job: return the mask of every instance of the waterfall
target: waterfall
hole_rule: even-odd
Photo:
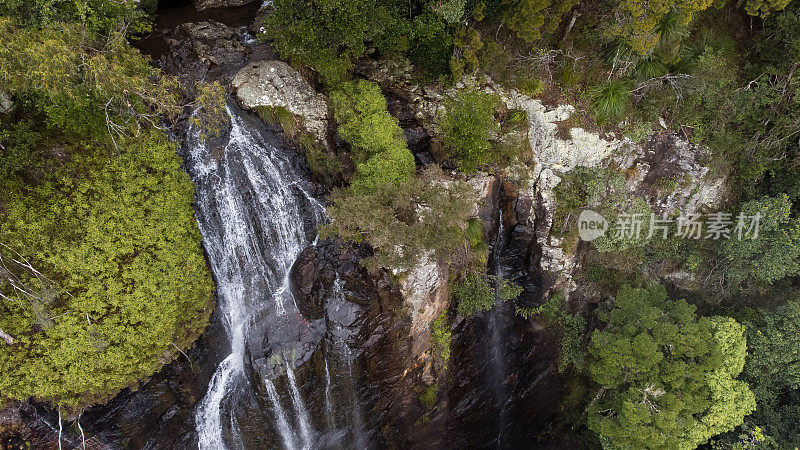
[[[265,382],[266,389],[275,414],[278,428],[286,448],[291,449],[297,448],[296,447],[294,436],[287,419],[285,411],[282,406],[276,389],[272,381],[267,379]]]
[[[311,446],[312,434],[309,416],[297,386],[293,369],[286,362],[287,376],[291,392],[292,401],[298,421],[304,448],[310,448]]]
[[[327,308],[330,325],[329,331],[330,343],[330,353],[334,358],[336,368],[338,373],[347,375],[337,377],[337,398],[348,401],[347,414],[345,418],[345,425],[350,428],[351,438],[348,447],[361,449],[370,448],[369,438],[364,434],[365,426],[361,411],[362,407],[359,403],[358,387],[353,368],[355,358],[348,342],[351,333],[342,326],[342,321],[346,321],[346,309],[353,306],[345,298],[342,281],[337,273],[333,286],[333,292],[327,303]],[[327,354],[326,356],[326,371],[327,369]]]
[[[497,445],[501,447],[508,418],[505,403],[508,398],[506,379],[508,372],[508,366],[503,352],[508,326],[503,316],[506,308],[506,302],[495,294],[495,304],[489,313],[488,324],[491,348],[489,349],[493,366],[491,376],[494,399],[498,409],[496,417],[498,425]],[[506,246],[506,234],[502,211],[500,211],[498,229],[492,252],[493,275],[499,280],[504,276],[503,266],[500,257]]]
[[[335,419],[333,411],[333,405],[331,397],[331,379],[328,361],[328,357],[326,352],[325,359],[325,407],[326,417],[328,424],[328,428],[335,428]]]
[[[196,185],[197,218],[217,285],[218,307],[231,349],[229,354],[218,366],[212,378],[206,394],[197,407],[196,420],[199,448],[204,449],[221,449],[241,442],[226,442],[226,438],[241,441],[235,426],[228,437],[222,429],[227,416],[233,424],[232,408],[247,389],[251,389],[249,379],[245,374],[245,358],[248,330],[263,313],[275,316],[291,317],[298,311],[289,291],[289,271],[299,252],[313,240],[316,221],[321,217],[320,205],[295,182],[302,177],[285,153],[271,145],[259,134],[248,127],[244,118],[230,108],[231,130],[222,155],[217,159],[210,144],[199,139],[199,130],[190,128],[188,140],[187,168]],[[268,379],[265,384],[277,421],[277,430],[287,448],[295,448],[295,438],[275,387]],[[291,386],[293,403],[297,411],[301,438],[306,446],[310,445],[312,431],[291,368],[287,373]]]

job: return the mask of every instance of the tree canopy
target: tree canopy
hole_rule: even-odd
[[[733,319],[721,317],[697,317],[693,306],[682,300],[669,300],[663,286],[653,286],[648,288],[623,288],[618,293],[612,310],[601,316],[608,326],[593,332],[591,336],[589,374],[601,389],[595,400],[588,408],[588,426],[601,437],[601,441],[617,447],[636,448],[691,449],[708,441],[712,436],[732,429],[742,423],[744,417],[755,409],[754,396],[746,383],[737,379],[745,364],[746,344],[743,327]]]

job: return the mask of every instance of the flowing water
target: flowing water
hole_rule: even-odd
[[[268,319],[284,328],[297,326],[297,309],[289,287],[289,272],[298,254],[315,239],[315,226],[322,213],[321,206],[296,183],[302,176],[284,151],[272,145],[246,123],[240,113],[229,110],[231,130],[224,152],[218,161],[214,156],[210,146],[200,140],[196,130],[190,130],[187,167],[196,184],[198,220],[218,289],[218,307],[221,311],[230,347],[230,353],[217,368],[205,396],[197,408],[196,419],[199,447],[203,449],[217,449],[241,446],[242,439],[233,411],[243,395],[252,394],[251,378],[247,376],[245,357],[250,330],[257,321]],[[313,433],[307,411],[297,387],[293,367],[287,360],[284,371],[290,382],[294,424],[286,413],[273,383],[268,379],[264,382],[276,416],[276,429],[286,447],[295,448],[297,441],[310,448]]]
[[[490,385],[497,410],[496,418],[497,424],[497,434],[496,443],[497,447],[502,447],[508,419],[506,404],[509,397],[508,388],[506,384],[508,372],[507,356],[504,352],[509,327],[506,318],[510,304],[495,294],[495,304],[488,314],[489,350],[493,367],[490,373]],[[507,243],[507,238],[502,210],[499,214],[499,225],[492,252],[491,268],[494,276],[501,280],[504,276],[504,266],[501,258]],[[499,282],[495,281],[496,289]]]

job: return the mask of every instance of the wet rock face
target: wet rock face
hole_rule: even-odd
[[[174,33],[174,38],[167,41],[170,47],[170,51],[162,65],[170,73],[178,74],[190,81],[203,79],[210,73],[224,71],[226,67],[239,65],[244,60],[247,50],[239,41],[237,30],[215,21],[206,21],[197,23],[182,23]]]
[[[297,117],[302,118],[304,127],[316,137],[321,142],[327,142],[328,120],[328,109],[324,96],[316,92],[307,80],[298,72],[282,61],[257,61],[246,66],[236,73],[231,84],[244,108],[271,107],[278,107],[284,108]]]
[[[364,307],[374,308],[379,312],[402,300],[397,286],[392,284],[389,274],[382,270],[371,272],[360,264],[361,259],[371,256],[371,250],[366,246],[327,239],[318,245],[306,248],[298,257],[291,271],[291,277],[295,300],[302,314],[309,319],[320,319],[325,317],[328,301],[333,298],[337,282],[345,300]],[[355,321],[350,318],[341,321],[351,323]]]
[[[347,345],[355,356],[353,372],[358,374],[358,392],[365,422],[373,440],[380,446],[410,444],[406,433],[423,414],[415,388],[422,380],[424,364],[415,348],[412,317],[407,310],[408,283],[403,287],[394,282],[388,272],[382,270],[370,272],[358,262],[372,253],[368,247],[327,240],[317,246],[305,249],[296,262],[291,274],[298,308],[310,317],[324,317],[328,328],[325,352],[331,339],[344,333]],[[319,364],[313,364],[300,369],[305,379],[323,379]],[[337,283],[341,291],[341,300],[332,294]],[[431,291],[423,289],[420,295],[428,295]],[[423,282],[419,287],[428,286]]]
[[[204,21],[182,23],[174,28],[160,31],[149,38],[156,42],[163,38],[163,44],[154,44],[154,50],[160,53],[156,64],[165,71],[177,77],[189,88],[199,81],[209,82],[214,81],[228,82],[238,70],[252,60],[270,59],[276,56],[269,44],[257,43],[246,27],[235,27],[213,20],[202,20]]]
[[[248,4],[253,3],[258,0],[193,0],[196,9],[201,11],[207,9],[213,8],[230,7],[240,6]]]

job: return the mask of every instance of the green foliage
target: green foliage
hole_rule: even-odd
[[[704,10],[713,4],[713,0],[687,0],[683,1],[667,0],[650,1],[634,0],[620,0],[613,5],[617,20],[609,24],[607,31],[610,35],[622,38],[637,53],[643,55],[651,51],[661,42],[675,38],[675,33],[680,33],[678,29],[688,26],[694,14]]]
[[[491,139],[495,138],[500,128],[494,118],[494,112],[499,100],[490,94],[475,90],[476,91],[461,91],[446,103],[446,112],[441,121],[443,136],[443,142],[450,152],[458,161],[461,170],[465,172],[474,172],[480,165],[497,161],[498,155],[493,150]]]
[[[448,322],[447,311],[444,311],[434,322],[432,328],[432,350],[433,354],[437,359],[444,370],[446,370],[450,359],[451,352],[450,348],[452,340],[452,333]]]
[[[763,428],[764,432],[775,440],[774,448],[792,448],[800,446],[800,306],[795,301],[772,311],[760,311],[746,323],[749,352],[743,375],[755,394],[758,408],[746,421],[750,428]]]
[[[783,10],[792,0],[748,0],[745,4],[745,11],[752,16],[756,16],[765,17],[776,11]]]
[[[228,117],[226,112],[225,95],[225,89],[219,82],[207,83],[200,82],[195,86],[196,94],[195,101],[198,106],[190,120],[193,126],[197,127],[200,131],[200,138],[205,139],[209,137],[219,137],[223,129],[228,123]]]
[[[462,249],[466,241],[464,225],[469,217],[471,206],[477,201],[475,191],[467,184],[460,181],[443,181],[441,170],[437,166],[429,166],[417,177],[410,177],[398,185],[384,184],[375,185],[375,189],[355,192],[350,189],[339,189],[332,192],[328,209],[332,224],[320,228],[321,236],[338,235],[349,241],[369,242],[376,254],[364,263],[370,268],[384,267],[405,271],[424,257],[449,259],[456,250]]]
[[[372,156],[365,162],[356,166],[357,171],[351,183],[353,191],[357,193],[364,193],[371,192],[382,186],[396,186],[408,179],[414,177],[415,163],[413,156],[405,146],[391,148]]]
[[[453,37],[445,22],[433,14],[423,14],[414,18],[411,24],[411,41],[408,56],[412,62],[432,76],[445,75],[450,69],[450,61],[453,50]]]
[[[436,385],[430,385],[425,388],[420,395],[419,399],[421,404],[427,409],[431,409],[435,406],[437,397],[437,389]]]
[[[79,23],[83,29],[87,31],[92,38],[100,38],[125,30],[131,33],[139,33],[144,31],[149,27],[148,18],[144,10],[138,7],[140,2],[132,0],[109,1],[99,0],[6,0],[0,3],[0,16],[11,16],[23,26],[41,27],[61,22],[72,22]]]
[[[510,29],[515,32],[516,36],[529,43],[535,41],[541,37],[540,29],[544,23],[545,19],[545,9],[551,4],[550,0],[502,0],[503,11],[502,20],[505,25]]]
[[[351,0],[341,1],[319,0],[275,0],[274,11],[266,17],[265,34],[273,40],[280,54],[294,63],[309,66],[318,72],[325,83],[331,86],[336,86],[349,78],[353,60],[363,56],[366,50],[365,42],[376,40],[396,23],[395,2],[384,2],[376,0]]]
[[[522,80],[518,82],[518,88],[521,93],[528,96],[533,97],[537,97],[543,92],[545,88],[545,83],[541,79],[533,77],[529,77]]]
[[[577,167],[571,171],[563,174],[561,182],[555,187],[554,192],[557,208],[553,218],[552,231],[556,236],[560,236],[569,241],[562,246],[570,249],[569,243],[577,239],[577,220],[583,208],[589,208],[603,215],[607,220],[613,221],[618,209],[627,204],[627,194],[624,176],[618,171],[611,169],[591,169],[583,167]]]
[[[466,0],[441,0],[432,5],[431,8],[447,23],[452,24],[456,24],[460,22],[462,17],[464,16]]]
[[[602,390],[597,398],[588,408],[588,426],[606,442],[614,446],[626,448],[693,448],[706,442],[713,436],[730,430],[742,423],[744,417],[755,409],[754,397],[747,384],[736,379],[744,365],[746,349],[743,327],[731,318],[696,318],[694,307],[681,300],[668,300],[664,287],[654,286],[646,289],[623,288],[618,294],[612,310],[600,316],[608,324],[605,328],[593,332],[591,340],[589,374]]]
[[[0,279],[0,291],[6,296],[0,302],[0,327],[16,339],[15,346],[0,346],[0,400],[35,398],[68,406],[101,400],[159,369],[177,350],[190,344],[205,327],[211,310],[213,284],[201,250],[200,235],[193,217],[193,185],[181,169],[174,147],[161,132],[151,131],[135,139],[123,139],[117,151],[85,148],[68,161],[50,181],[18,190],[6,190],[0,232],[0,241],[19,252],[53,282],[48,287],[27,276],[32,285],[49,292],[35,301],[13,289],[5,277]]]
[[[464,317],[468,317],[477,312],[492,309],[497,299],[504,300],[513,300],[522,292],[522,288],[517,283],[497,277],[470,270],[465,270],[460,279],[453,287],[453,294],[458,304],[458,314]]]
[[[193,187],[166,135],[151,125],[174,119],[183,108],[179,103],[183,93],[175,80],[161,75],[126,40],[126,33],[144,30],[143,13],[134,1],[22,1],[0,3],[0,25],[0,85],[18,101],[15,112],[0,118],[0,169],[0,265],[0,328],[13,337],[14,344],[0,348],[0,401],[36,399],[70,407],[101,401],[156,371],[180,350],[190,345],[205,328],[213,303],[213,285],[200,245],[200,236],[193,214]],[[205,118],[213,126],[219,105],[211,101],[221,88],[216,84],[198,98]]]
[[[384,185],[397,185],[414,175],[415,165],[413,156],[407,147],[405,138],[397,120],[388,113],[386,101],[377,84],[365,81],[343,83],[340,89],[331,93],[331,103],[334,115],[338,125],[337,132],[351,144],[351,155],[356,165],[356,174],[352,182],[355,193],[366,193]]]
[[[478,218],[472,218],[468,220],[465,232],[470,248],[477,256],[477,260],[481,265],[485,265],[488,259],[489,247],[485,239],[483,222]]]
[[[18,28],[11,20],[0,16],[0,35],[7,37],[0,41],[0,83],[7,92],[26,99],[46,116],[48,126],[64,133],[97,137],[111,132],[117,135],[149,125],[159,113],[173,119],[180,109],[176,106],[180,98],[180,92],[174,79],[160,76],[135,49],[127,45],[120,45],[110,50],[98,51],[89,48],[80,26],[67,23],[49,24],[40,28]]]
[[[42,144],[42,138],[40,134],[34,131],[34,123],[29,120],[25,120],[14,123],[12,120],[0,116],[0,179],[8,179],[17,172],[33,166],[36,159],[35,154],[37,150]]]
[[[599,123],[617,120],[621,118],[630,107],[631,93],[629,86],[624,80],[609,80],[598,86],[592,92],[593,99],[591,105]]]
[[[450,62],[450,68],[453,78],[457,80],[462,78],[464,74],[472,74],[479,69],[480,63],[479,56],[484,44],[478,31],[471,27],[461,27],[456,33],[453,39],[454,49]]]
[[[312,173],[321,181],[329,185],[335,176],[342,170],[342,165],[336,157],[330,154],[321,148],[314,137],[308,134],[303,134],[301,137],[301,142],[305,152],[306,160]]]
[[[269,106],[257,106],[255,109],[261,119],[270,124],[280,126],[287,138],[291,139],[295,138],[300,131],[300,120],[293,115],[289,110],[284,107],[278,106],[271,107]]]
[[[747,235],[747,230],[750,220],[746,220],[741,240],[736,232],[721,245],[722,262],[725,266],[724,274],[731,283],[738,284],[749,279],[757,282],[770,283],[787,276],[797,274],[800,269],[797,259],[800,254],[800,220],[791,217],[791,204],[786,196],[777,197],[766,197],[761,200],[754,200],[743,204],[741,212],[747,216],[760,214],[758,236],[753,239],[754,233]]]

